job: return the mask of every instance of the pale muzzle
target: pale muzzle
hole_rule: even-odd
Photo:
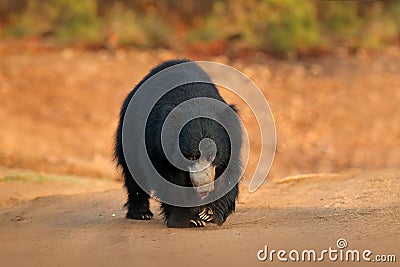
[[[211,163],[207,161],[198,161],[200,162],[196,162],[193,166],[189,167],[191,181],[196,190],[201,197],[205,197],[209,194],[208,193],[213,191],[214,189],[215,171],[215,166],[211,165]]]

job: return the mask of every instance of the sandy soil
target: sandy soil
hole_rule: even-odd
[[[203,229],[167,229],[158,215],[150,222],[126,221],[122,206],[125,198],[119,175],[112,162],[113,133],[116,126],[119,107],[125,96],[150,68],[163,60],[178,57],[172,52],[161,50],[146,52],[133,50],[119,51],[113,56],[106,51],[57,50],[51,51],[30,47],[21,50],[4,52],[0,45],[0,266],[186,266],[247,266],[279,264],[278,260],[259,262],[255,254],[266,245],[271,249],[335,249],[338,238],[346,238],[349,249],[370,249],[376,254],[396,254],[398,263],[400,255],[400,149],[400,49],[395,47],[381,53],[361,53],[354,57],[339,54],[333,57],[286,62],[272,59],[261,55],[253,60],[230,60],[224,57],[200,59],[226,63],[241,70],[257,83],[269,101],[275,118],[278,139],[275,161],[267,182],[253,194],[247,193],[247,179],[242,183],[238,211],[221,227],[210,225]],[[260,143],[256,124],[249,109],[238,101],[239,110],[251,138],[252,153],[245,178],[250,178],[257,161]],[[368,263],[369,266],[396,266],[396,263]],[[237,103],[238,99],[223,91],[224,96],[231,102]],[[343,266],[340,262],[332,263],[326,260],[322,266]],[[157,213],[157,203],[153,203],[153,211]],[[301,176],[305,173],[321,173]]]
[[[271,249],[299,250],[312,249],[319,252],[330,247],[337,250],[336,241],[340,238],[345,238],[348,244],[346,249],[371,250],[374,255],[396,255],[399,261],[400,241],[400,170],[384,170],[371,172],[354,172],[290,178],[266,184],[254,194],[248,194],[246,184],[241,185],[242,191],[237,211],[222,227],[208,225],[201,229],[167,229],[159,215],[150,221],[135,221],[125,219],[121,204],[124,199],[124,191],[114,190],[97,193],[86,193],[68,196],[63,195],[39,198],[13,207],[0,209],[0,257],[3,266],[206,266],[260,266],[283,265],[279,260],[259,262],[256,253],[266,245]],[[327,259],[318,266],[366,266],[365,262],[358,263],[332,262]],[[398,263],[371,263],[367,266],[397,266]],[[158,214],[158,203],[152,202],[152,210]],[[296,263],[295,266],[309,266],[311,263]]]
[[[0,208],[12,206],[41,196],[64,195],[69,195],[87,192],[92,192],[103,191],[113,189],[122,188],[122,183],[118,181],[110,179],[65,175],[51,175],[43,173],[39,173],[31,171],[14,169],[0,169]]]

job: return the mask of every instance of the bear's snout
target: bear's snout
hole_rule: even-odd
[[[207,194],[208,193],[213,191],[214,189],[215,170],[215,166],[211,165],[209,162],[200,160],[200,161],[195,163],[193,166],[189,167],[190,175],[190,177],[192,184],[196,189],[200,196],[206,196]]]

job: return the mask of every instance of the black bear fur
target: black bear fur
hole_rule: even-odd
[[[226,103],[218,91],[215,84],[196,82],[177,87],[165,94],[156,104],[151,112],[146,125],[146,146],[151,160],[159,173],[166,179],[182,186],[192,186],[189,177],[189,173],[178,169],[169,163],[164,154],[160,142],[160,132],[163,122],[170,111],[180,103],[192,98],[201,97],[212,98]],[[129,170],[124,156],[122,142],[122,126],[129,102],[138,88],[148,79],[159,72],[174,65],[192,61],[184,59],[166,61],[151,70],[127,96],[121,108],[118,128],[116,132],[115,157],[117,164],[121,169],[128,195],[128,199],[125,205],[128,210],[126,215],[128,219],[147,220],[152,218],[154,214],[150,211],[149,196],[134,180]],[[223,127],[213,120],[202,118],[198,118],[186,124],[181,133],[179,143],[183,156],[193,159],[199,157],[198,145],[200,140],[207,137],[212,139],[217,145],[217,155],[213,163],[216,167],[216,179],[224,172],[230,159],[234,161],[235,168],[240,169],[240,158],[231,158],[231,152],[229,136]],[[229,192],[220,198],[206,205],[194,207],[179,207],[161,203],[162,214],[168,227],[183,228],[204,226],[206,221],[222,225],[230,214],[235,211],[235,202],[238,196],[238,183]],[[237,112],[235,107],[231,105],[232,109]]]

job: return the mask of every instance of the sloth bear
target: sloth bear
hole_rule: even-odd
[[[147,119],[145,129],[145,144],[148,155],[154,167],[161,176],[168,181],[184,187],[194,187],[201,199],[206,198],[214,189],[214,182],[218,179],[226,179],[220,182],[220,186],[229,186],[233,180],[235,185],[230,187],[224,195],[206,204],[184,207],[172,205],[161,201],[161,212],[164,217],[167,227],[179,228],[196,227],[203,227],[207,223],[223,224],[228,216],[235,211],[235,202],[238,196],[238,182],[241,174],[240,157],[231,152],[232,141],[225,128],[215,120],[203,117],[193,119],[186,123],[179,133],[179,147],[184,157],[193,162],[193,166],[187,166],[185,171],[171,164],[164,152],[161,142],[161,129],[169,113],[177,106],[185,101],[197,98],[210,98],[224,103],[229,111],[234,113],[237,118],[234,127],[235,131],[236,145],[241,145],[242,139],[242,128],[234,105],[227,105],[208,75],[200,66],[192,61],[184,59],[185,60],[172,60],[164,62],[151,70],[128,95],[121,108],[119,124],[116,132],[115,157],[117,164],[121,169],[128,195],[128,199],[125,206],[128,210],[125,218],[140,220],[149,220],[154,216],[149,207],[149,195],[138,185],[128,167],[127,161],[124,155],[123,138],[123,125],[128,106],[136,91],[149,79],[156,74],[171,67],[184,63],[195,63],[195,69],[207,76],[210,82],[195,82],[179,85],[166,93],[155,103]],[[211,139],[215,143],[216,153],[212,159],[208,158],[200,160],[200,152],[199,147],[200,141],[207,138]],[[223,178],[223,174],[231,160],[233,171],[229,172],[230,177]],[[203,170],[190,172],[194,165],[202,165],[206,166]],[[200,110],[205,107],[194,104],[191,108]],[[224,119],[224,114],[215,114],[215,116]],[[155,194],[157,200],[157,192],[150,192]]]

